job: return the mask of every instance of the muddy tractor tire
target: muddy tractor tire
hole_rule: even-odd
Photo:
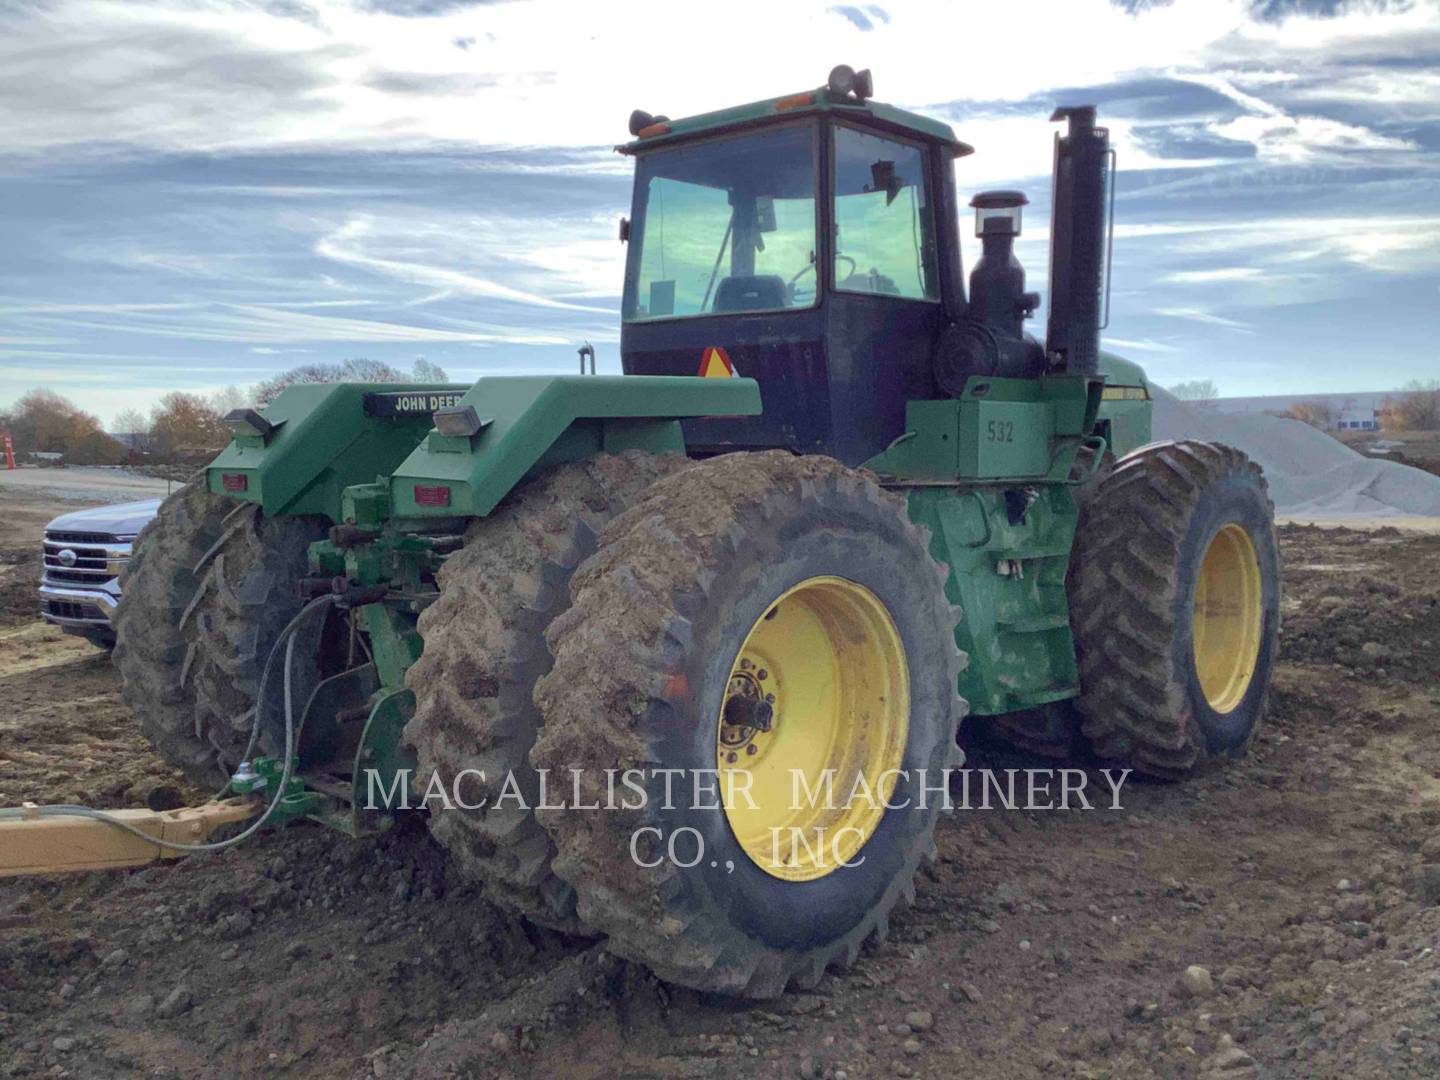
[[[301,606],[293,584],[306,573],[308,543],[324,536],[324,522],[307,516],[266,519],[257,506],[210,494],[200,479],[186,484],[163,502],[155,519],[141,532],[121,584],[121,598],[115,616],[117,640],[113,658],[122,678],[122,697],[133,711],[141,729],[160,755],[199,786],[217,791],[230,775],[249,739],[261,670],[276,637]]]
[[[955,733],[965,707],[955,690],[964,659],[953,643],[958,611],[944,598],[945,569],[928,554],[928,534],[907,519],[904,504],[865,475],[824,457],[773,452],[720,456],[660,481],[603,532],[599,550],[574,574],[572,607],[553,622],[547,634],[556,662],[535,693],[545,720],[531,760],[566,779],[566,809],[541,809],[537,816],[556,842],[555,872],[577,891],[579,918],[608,937],[608,949],[688,988],[756,997],[778,996],[789,985],[813,985],[830,965],[852,963],[867,938],[884,938],[894,905],[911,899],[917,863],[933,850],[933,830],[942,797],[920,790],[960,758]],[[804,777],[809,796],[792,791],[794,769]],[[822,793],[828,769],[834,797]]]
[[[459,802],[428,801],[430,828],[468,878],[480,882],[493,901],[546,927],[572,933],[586,932],[575,916],[575,891],[551,872],[553,845],[530,811],[539,796],[538,779],[527,759],[541,719],[533,698],[534,685],[552,666],[544,633],[551,620],[570,605],[570,574],[594,550],[599,529],[659,478],[689,464],[685,457],[628,451],[559,466],[514,492],[493,514],[470,524],[463,548],[448,558],[439,575],[440,598],[419,617],[425,651],[406,677],[416,697],[416,711],[404,735],[419,757],[413,790],[424,793],[434,781]],[[501,799],[507,776],[512,776],[525,800]]]
[[[1157,779],[1179,779],[1246,752],[1263,717],[1276,654],[1280,615],[1280,569],[1271,504],[1261,469],[1240,451],[1218,444],[1184,441],[1151,444],[1123,457],[1095,491],[1077,540],[1071,579],[1071,616],[1082,688],[1078,703],[1085,736],[1098,757]]]

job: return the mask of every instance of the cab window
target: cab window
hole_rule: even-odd
[[[838,291],[878,294],[911,299],[938,299],[935,244],[924,152],[919,148],[840,125],[835,130],[834,153],[835,233],[833,277]]]
[[[816,302],[816,132],[811,124],[657,150],[644,154],[637,163],[637,188],[623,314],[630,321],[806,307]]]

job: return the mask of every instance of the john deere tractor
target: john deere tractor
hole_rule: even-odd
[[[262,410],[230,413],[233,441],[201,478],[171,496],[137,544],[116,622],[125,695],[156,748],[196,780],[255,797],[268,824],[308,817],[356,834],[383,827],[398,806],[423,807],[434,835],[497,902],[553,929],[607,937],[610,949],[684,986],[761,997],[813,982],[885,929],[928,854],[962,717],[974,713],[1035,750],[1085,752],[1154,778],[1177,779],[1244,752],[1263,716],[1278,627],[1279,573],[1270,502],[1260,470],[1236,449],[1202,442],[1151,442],[1148,384],[1139,367],[1098,350],[1106,290],[1113,155],[1092,106],[1057,109],[1045,341],[1023,329],[1040,304],[1013,253],[1025,195],[992,190],[971,199],[982,252],[965,285],[954,162],[972,152],[945,123],[873,101],[869,73],[838,67],[821,88],[681,120],[635,112],[623,153],[636,161],[620,334],[623,376],[562,376],[485,377],[471,385],[297,385]]]

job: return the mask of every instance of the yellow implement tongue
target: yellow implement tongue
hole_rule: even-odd
[[[17,810],[0,811],[0,877],[96,870],[141,866],[161,860],[178,858],[186,853],[160,846],[102,819],[54,812],[58,809],[27,803]],[[262,804],[253,798],[234,798],[172,810],[127,809],[105,812],[107,816],[165,842],[182,844],[203,844],[219,826],[245,820],[262,810]]]

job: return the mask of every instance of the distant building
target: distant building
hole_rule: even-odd
[[[1340,430],[1365,430],[1369,431],[1378,430],[1380,426],[1379,406],[1362,407],[1358,406],[1350,406],[1341,409],[1337,417],[1336,427]]]
[[[1221,398],[1187,403],[1194,407],[1225,414],[1287,414],[1296,405],[1323,403],[1331,408],[1334,430],[1379,430],[1379,413],[1386,398],[1392,396],[1392,392],[1359,392],[1355,393],[1328,393]]]

